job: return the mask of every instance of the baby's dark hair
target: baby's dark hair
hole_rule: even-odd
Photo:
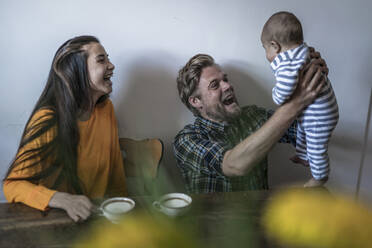
[[[282,45],[288,46],[289,45],[294,45],[298,44],[299,45],[303,43],[303,33],[301,24],[297,17],[293,14],[289,12],[282,11],[274,14],[268,19],[263,28],[261,38],[262,42],[275,41]]]

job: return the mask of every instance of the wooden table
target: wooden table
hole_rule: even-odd
[[[251,191],[249,192],[217,193],[192,195],[193,202],[190,210],[186,215],[176,218],[178,222],[194,227],[194,231],[198,234],[199,238],[205,247],[278,247],[267,241],[259,224],[259,221],[263,206],[268,200],[270,195],[270,191]],[[0,203],[0,247],[68,247],[75,242],[76,238],[80,237],[88,232],[93,224],[99,221],[106,221],[101,217],[96,216],[83,223],[77,224],[72,221],[63,210],[52,209],[45,214],[22,204],[16,204]],[[135,212],[146,208],[151,215],[151,206],[152,198],[148,196],[139,196],[131,198],[136,202]]]

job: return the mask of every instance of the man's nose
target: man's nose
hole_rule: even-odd
[[[224,92],[225,91],[232,89],[232,84],[231,86],[230,82],[222,80],[221,82],[221,86]]]

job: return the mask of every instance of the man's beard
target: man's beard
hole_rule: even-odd
[[[233,121],[240,116],[241,112],[241,109],[237,102],[236,104],[237,104],[236,110],[235,108],[233,112],[228,112],[224,107],[219,104],[212,108],[207,108],[206,111],[206,115],[210,118],[214,120],[222,122],[226,122],[228,123]]]

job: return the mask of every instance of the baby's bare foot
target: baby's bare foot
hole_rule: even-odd
[[[317,180],[313,178],[311,178],[311,179],[307,181],[304,185],[304,187],[320,187],[322,186],[327,182],[328,178],[324,178],[324,179]]]
[[[290,158],[290,159],[293,163],[300,164],[301,164],[306,167],[309,167],[309,165],[308,161],[306,161],[300,158],[296,155]]]

